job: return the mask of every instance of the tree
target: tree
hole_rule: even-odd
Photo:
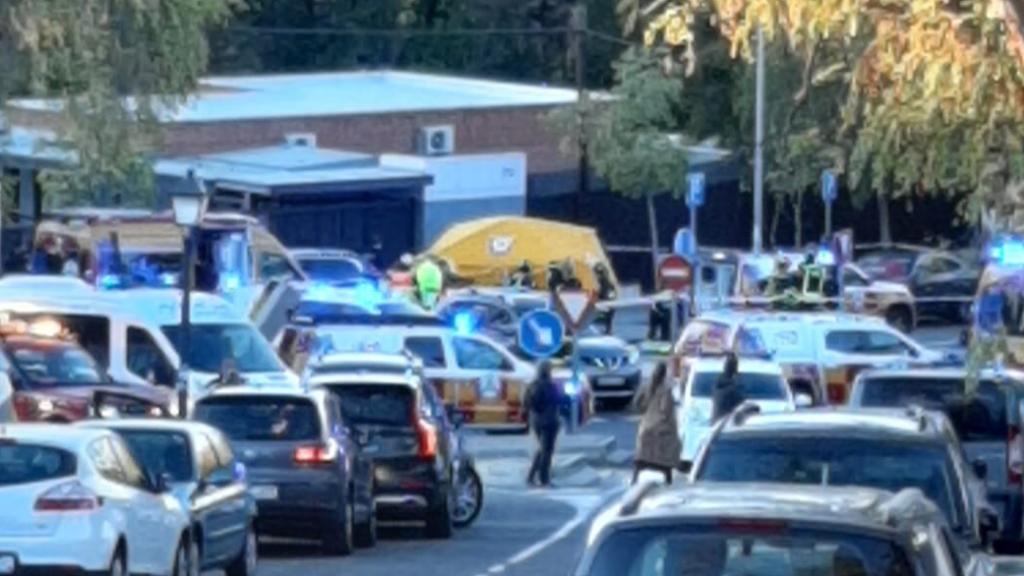
[[[750,55],[752,37],[759,26],[769,37],[783,39],[793,50],[811,54],[808,78],[841,76],[845,87],[842,130],[852,142],[847,175],[852,189],[878,190],[894,198],[911,194],[969,192],[963,205],[968,217],[1004,224],[1017,216],[1012,194],[1006,193],[1021,176],[1020,152],[1024,149],[1024,51],[1019,19],[1011,3],[1003,0],[871,0],[855,3],[831,0],[623,0],[623,11],[650,15],[644,22],[647,43],[671,45],[691,70],[699,62],[696,27],[709,19],[729,42],[734,55]]]
[[[680,193],[687,170],[687,158],[679,136],[682,84],[680,76],[669,71],[664,66],[666,53],[659,50],[634,49],[627,52],[615,66],[616,83],[608,98],[597,100],[587,99],[574,109],[553,112],[553,122],[567,134],[566,144],[575,148],[577,135],[582,132],[593,168],[608,184],[612,190],[627,197],[646,200],[651,239],[652,260],[657,271],[659,246],[654,198],[661,193]]]
[[[71,170],[46,174],[48,202],[62,201],[108,205],[119,200],[126,204],[143,204],[151,197],[153,177],[145,155],[159,139],[159,120],[195,88],[207,62],[206,29],[228,16],[230,0],[7,0],[0,5],[0,65],[5,72],[0,81],[0,102],[11,96],[37,95],[61,100],[63,118],[58,135],[60,144],[75,152],[79,161]]]

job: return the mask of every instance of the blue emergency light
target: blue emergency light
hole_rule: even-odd
[[[452,321],[454,330],[461,335],[472,335],[476,330],[477,319],[473,313],[468,311],[464,311],[456,314]]]
[[[1019,239],[1004,238],[989,248],[989,257],[994,261],[1001,265],[1008,266],[1024,266],[1024,243]]]
[[[121,287],[122,283],[120,276],[113,274],[102,274],[98,280],[98,285],[101,289],[110,290]]]
[[[824,246],[819,248],[816,256],[816,260],[819,265],[826,266],[834,266],[836,262],[835,256],[831,250]]]
[[[235,292],[241,285],[241,277],[236,273],[222,273],[221,280],[224,292]]]

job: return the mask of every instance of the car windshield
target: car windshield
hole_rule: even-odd
[[[911,274],[914,264],[920,254],[912,251],[880,251],[867,254],[857,260],[856,264],[871,277],[877,279],[885,279],[896,280],[906,278]]]
[[[195,419],[218,428],[231,440],[242,441],[302,441],[318,439],[320,434],[317,409],[311,401],[301,398],[268,396],[229,396],[204,399],[197,404],[195,412]]]
[[[8,340],[6,344],[7,352],[15,365],[33,387],[60,387],[93,386],[105,383],[103,371],[89,354],[75,345],[62,342],[35,342],[27,340]]]
[[[238,323],[236,324],[192,324],[191,329],[191,347],[186,359],[190,368],[202,372],[219,373],[224,367],[226,359],[234,360],[234,367],[239,373],[277,372],[283,370],[267,340],[250,324]],[[181,354],[180,325],[162,326],[163,332]]]
[[[905,377],[869,377],[862,382],[860,405],[864,407],[898,407],[916,405],[945,412],[950,419],[961,441],[992,441],[1005,442],[1008,432],[1007,394],[1004,386],[990,380],[981,380],[972,394],[967,394],[965,379],[956,377],[941,378]]]
[[[780,375],[740,372],[736,378],[743,398],[749,400],[787,400],[787,388],[783,379]],[[697,372],[694,377],[692,396],[705,398],[713,395],[714,387],[722,376],[722,372]]]
[[[611,533],[599,546],[586,574],[590,576],[912,576],[917,574],[905,550],[893,541],[825,528],[805,529],[793,528],[783,521],[759,520],[722,520],[620,530]]]
[[[166,474],[175,482],[190,482],[193,478],[193,469],[191,449],[187,437],[182,433],[169,431],[119,430],[119,434],[125,439],[134,457],[153,478]]]
[[[4,440],[0,440],[0,486],[7,486],[31,483],[74,475],[77,468],[77,462],[75,456],[65,451],[54,448],[29,444],[10,444]]]
[[[948,453],[944,446],[917,442],[873,440],[820,435],[816,437],[793,437],[723,438],[713,443],[696,477],[700,480],[731,482],[767,482],[818,485],[861,486],[897,491],[906,488],[918,488],[941,509],[953,527],[963,527],[959,482]]]
[[[339,399],[344,420],[355,427],[369,426],[410,427],[415,399],[412,390],[404,386],[369,384],[367,385],[344,385],[328,386]]]
[[[313,280],[329,282],[347,281],[359,278],[362,273],[361,266],[355,260],[346,258],[330,259],[310,258],[308,259],[299,259],[298,261],[303,271]]]

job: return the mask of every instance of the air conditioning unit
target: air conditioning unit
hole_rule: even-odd
[[[311,133],[292,133],[286,134],[284,138],[286,145],[296,147],[304,147],[317,148],[317,134],[309,132]]]
[[[438,156],[449,155],[453,153],[455,149],[455,130],[453,125],[444,125],[442,126],[433,126],[421,128],[419,136],[419,154],[427,156]]]

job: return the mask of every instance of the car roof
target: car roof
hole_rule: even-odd
[[[353,260],[361,264],[361,257],[354,251],[342,249],[312,248],[295,248],[289,250],[289,254],[294,258],[299,259],[340,259]]]
[[[77,423],[73,426],[93,429],[128,430],[170,432],[178,432],[191,435],[200,434],[219,433],[216,428],[204,423],[192,420],[188,420],[164,418],[126,418],[124,419],[98,420],[88,420]]]
[[[412,359],[404,354],[376,352],[346,351],[326,353],[315,360],[315,367],[328,367],[336,365],[346,366],[356,364],[367,364],[388,365],[398,367],[409,367],[412,363]]]
[[[688,519],[740,519],[803,522],[876,532],[894,533],[900,525],[922,518],[941,521],[941,513],[916,489],[903,490],[897,494],[871,488],[753,483],[729,483],[700,482],[680,487],[641,486],[632,490],[625,497],[617,519],[611,524],[641,525],[653,521],[676,521]]]
[[[895,439],[918,440],[932,439],[942,435],[939,424],[946,419],[942,414],[917,408],[899,409],[882,408],[878,409],[814,408],[794,412],[772,413],[750,413],[741,418],[731,417],[719,433],[723,436],[769,436],[775,434],[793,434],[811,437],[829,437],[857,435],[874,435],[890,437]]]
[[[940,379],[951,379],[962,380],[968,377],[968,370],[964,367],[949,366],[945,367],[909,368],[902,369],[888,368],[875,368],[862,371],[859,375],[862,379],[881,378],[890,378],[913,379],[917,378]],[[981,371],[980,378],[984,380],[994,380],[1007,379],[1024,381],[1024,371],[1011,369],[1007,370],[1000,370],[988,368]]]
[[[401,374],[379,373],[360,373],[330,372],[332,373],[315,374],[309,377],[309,381],[312,386],[343,385],[360,385],[403,386],[417,389],[420,383],[418,378]]]
[[[0,439],[13,439],[17,441],[36,443],[48,446],[56,447],[71,451],[77,451],[86,445],[97,439],[111,434],[110,430],[100,429],[87,429],[61,424],[0,424]]]
[[[779,365],[773,361],[741,356],[738,363],[738,369],[740,374],[747,373],[777,375],[782,375],[782,371]],[[700,357],[689,366],[692,372],[708,372],[719,373],[724,370],[725,357],[717,356],[719,357]]]
[[[251,384],[219,388],[212,391],[205,397],[199,399],[198,402],[212,398],[257,396],[303,398],[317,400],[315,391],[311,391],[301,388],[277,385],[271,386],[255,386]]]
[[[716,322],[732,326],[765,323],[837,324],[849,323],[860,324],[885,325],[884,320],[875,316],[838,312],[809,311],[805,312],[771,311],[756,309],[720,309],[700,314],[696,321]]]

